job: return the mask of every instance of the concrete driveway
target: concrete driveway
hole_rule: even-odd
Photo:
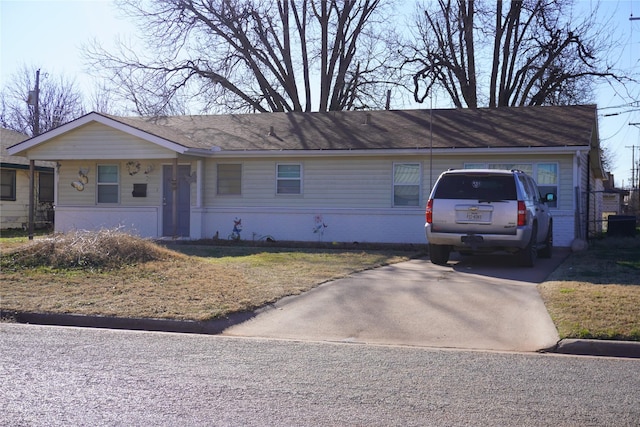
[[[367,271],[324,284],[302,295],[284,299],[264,310],[254,318],[225,330],[223,335],[318,341],[327,341],[509,351],[534,351],[553,346],[560,339],[536,288],[570,253],[566,250],[556,249],[552,259],[538,259],[535,269],[516,267],[507,256],[486,256],[455,259],[446,266],[432,265],[428,259],[419,259]]]

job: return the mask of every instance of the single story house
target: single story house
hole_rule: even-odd
[[[29,218],[29,204],[30,162],[26,157],[8,155],[8,147],[28,139],[28,136],[8,129],[0,128],[0,229],[7,229],[26,228]],[[34,172],[35,225],[39,227],[47,227],[52,225],[53,219],[54,187],[54,163],[36,161]]]
[[[568,247],[575,238],[585,238],[590,228],[600,223],[590,220],[595,194],[590,190],[605,177],[600,164],[597,113],[596,105],[503,108],[272,113],[161,117],[117,117],[94,112],[9,148],[9,154],[56,162],[55,191],[56,231],[120,227],[145,237],[227,238],[258,239],[268,235],[277,240],[347,242],[409,243],[424,244],[424,207],[438,174],[450,168],[491,167],[524,170],[534,177],[543,193],[553,192],[558,196],[552,207],[555,245]]]

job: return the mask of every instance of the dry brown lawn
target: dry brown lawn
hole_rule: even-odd
[[[142,246],[133,245],[130,237],[107,245],[97,241],[92,243],[101,248],[110,247],[113,254],[116,246],[121,257],[126,257],[130,261],[114,266],[113,255],[91,254],[86,246],[70,255],[70,243],[40,242],[3,245],[2,270],[0,274],[0,308],[6,316],[12,312],[64,313],[144,318],[161,318],[205,320],[221,317],[233,312],[251,310],[290,295],[302,293],[324,282],[345,276],[354,272],[409,259],[414,253],[399,251],[374,251],[327,249],[322,250],[220,246],[169,245],[168,249],[145,241]],[[154,254],[144,261],[132,260],[132,252]],[[34,259],[48,254],[48,260],[37,265],[27,265]],[[74,246],[82,246],[76,242],[83,239],[73,238]],[[54,261],[59,261],[62,265],[50,266]]]
[[[345,249],[261,247],[243,246],[241,242],[231,245],[196,245],[182,244],[160,245],[107,231],[105,236],[85,235],[56,236],[53,242],[42,236],[30,243],[24,238],[0,238],[0,310],[7,318],[14,312],[60,313],[144,318],[205,320],[223,317],[231,313],[252,310],[289,295],[300,294],[324,282],[377,266],[398,262],[419,255],[418,251],[384,250],[349,250]],[[588,338],[640,340],[640,237],[633,239],[606,239],[592,243],[588,251],[573,254],[538,288],[562,338]]]

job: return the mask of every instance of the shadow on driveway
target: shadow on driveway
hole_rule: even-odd
[[[503,254],[489,255],[461,256],[456,253],[452,254],[452,260],[448,263],[454,270],[463,273],[481,275],[489,277],[511,280],[514,280],[538,284],[544,282],[549,275],[561,264],[567,259],[571,252],[569,248],[554,248],[554,252],[552,257],[547,259],[539,258],[537,259],[534,267],[525,267],[519,266],[516,257],[512,255]]]
[[[426,259],[413,260],[354,274],[346,278],[327,283],[302,295],[281,300],[248,321],[225,330],[224,335],[303,340],[385,344],[509,351],[536,351],[554,346],[560,338],[536,288],[565,258],[568,252],[556,251],[551,260],[539,260],[535,268],[517,267],[505,261],[505,257],[480,257],[451,262],[448,266],[436,266]]]

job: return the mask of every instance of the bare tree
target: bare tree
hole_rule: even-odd
[[[406,52],[406,65],[413,66],[414,99],[421,103],[433,87],[440,87],[446,91],[455,106],[475,108],[483,103],[489,107],[578,103],[589,101],[592,95],[591,84],[597,78],[621,79],[603,59],[612,45],[610,34],[595,21],[596,14],[581,18],[572,15],[573,0],[491,0],[487,2],[480,0],[438,0],[436,7],[423,9],[417,21],[417,36],[414,44],[410,44]],[[478,58],[486,59],[477,63]]]
[[[42,133],[57,127],[84,114],[83,99],[81,94],[77,88],[75,82],[67,79],[61,75],[57,77],[44,73],[40,73],[38,110],[36,114],[36,106],[28,103],[29,93],[34,91],[36,87],[36,76],[38,71],[37,67],[24,65],[20,70],[9,79],[9,83],[0,91],[0,125],[5,128],[14,130],[34,137],[37,132]],[[36,118],[40,119],[36,125]]]
[[[182,113],[195,103],[201,111],[311,111],[316,104],[319,111],[365,108],[383,104],[385,90],[399,80],[391,77],[393,56],[384,12],[389,0],[150,0],[144,3],[137,0],[121,0],[120,7],[137,20],[147,48],[154,55],[144,58],[135,52],[141,52],[120,40],[118,52],[109,53],[95,43],[85,48],[85,54],[93,69],[106,70],[122,97],[132,102],[138,114],[150,115]]]

